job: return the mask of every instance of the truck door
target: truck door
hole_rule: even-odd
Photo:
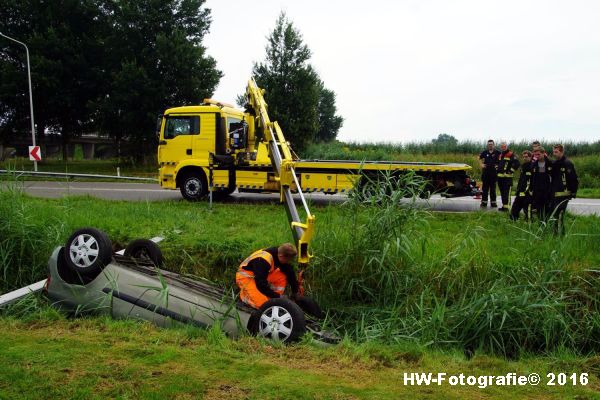
[[[216,120],[215,113],[207,113],[203,112],[199,114],[200,120],[200,128],[197,134],[191,136],[192,140],[193,158],[200,160],[203,165],[208,165],[209,154],[215,152],[215,140]]]
[[[163,132],[159,145],[160,162],[178,162],[192,157],[192,137],[200,133],[200,117],[197,115],[167,115]]]

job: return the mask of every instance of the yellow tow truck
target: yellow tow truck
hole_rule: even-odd
[[[280,184],[269,154],[268,139],[260,124],[261,117],[270,123],[262,90],[257,87],[253,79],[247,85],[248,105],[246,112],[227,104],[205,99],[202,105],[171,108],[159,117],[157,129],[159,136],[158,157],[159,167],[159,180],[162,187],[168,189],[179,189],[185,199],[193,201],[207,198],[209,191],[209,177],[212,171],[214,196],[222,196],[232,193],[236,188],[240,192],[280,192]],[[318,192],[327,194],[348,193],[360,175],[381,172],[402,173],[410,170],[426,178],[429,183],[428,188],[431,192],[441,193],[447,196],[476,195],[477,187],[467,174],[471,167],[466,164],[423,162],[302,160],[295,154],[283,136],[276,121],[272,125],[280,144],[285,144],[290,154],[288,160],[292,162],[295,169],[297,182],[304,193]]]
[[[314,218],[308,209],[303,194],[319,192],[327,194],[348,193],[362,176],[375,176],[380,173],[397,174],[413,171],[427,180],[427,190],[450,196],[473,195],[477,193],[477,187],[467,174],[471,167],[465,164],[447,163],[370,161],[302,160],[294,153],[276,121],[270,121],[262,90],[251,78],[246,89],[247,103],[245,112],[230,105],[207,99],[200,105],[171,108],[158,118],[157,133],[159,139],[158,154],[160,186],[167,189],[179,189],[186,200],[195,201],[211,196],[222,197],[230,194],[236,189],[240,192],[281,192],[281,200],[285,202],[293,233],[299,248],[299,262],[303,264],[309,261],[308,249]],[[306,223],[301,223],[291,193],[298,193],[305,207],[307,218]]]

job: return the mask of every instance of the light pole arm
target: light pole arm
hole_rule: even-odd
[[[26,51],[27,67],[28,75],[29,93],[30,105],[31,127],[32,145],[36,147],[35,132],[34,114],[33,107],[32,88],[30,66],[30,61],[28,48],[25,43],[19,41],[0,32],[0,36],[4,37],[21,45],[25,47]],[[34,161],[34,169],[37,173],[38,168],[37,167],[37,161]]]

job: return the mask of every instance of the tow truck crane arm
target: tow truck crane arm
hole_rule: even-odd
[[[272,165],[280,184],[280,201],[284,203],[290,224],[290,228],[298,249],[298,265],[303,268],[307,266],[312,256],[309,245],[314,233],[315,223],[315,217],[310,211],[295,172],[295,162],[297,158],[285,138],[281,129],[276,121],[271,122],[267,112],[267,104],[264,98],[264,89],[260,89],[253,78],[248,81],[246,94],[250,112],[254,114],[257,128],[262,134],[262,140],[266,143],[269,150],[269,155]],[[306,213],[306,221],[302,223],[292,195],[292,190],[296,190],[300,197]]]

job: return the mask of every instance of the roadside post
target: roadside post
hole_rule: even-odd
[[[31,147],[36,147],[35,133],[34,114],[33,108],[32,89],[31,81],[30,62],[28,47],[24,43],[19,41],[0,32],[0,36],[2,36],[6,38],[24,46],[26,50],[27,66],[28,76],[29,90],[30,108],[31,124],[32,146],[30,146],[30,159],[32,159],[32,151]],[[38,171],[37,160],[33,155],[34,171],[36,172]],[[38,149],[39,152],[39,146]]]

